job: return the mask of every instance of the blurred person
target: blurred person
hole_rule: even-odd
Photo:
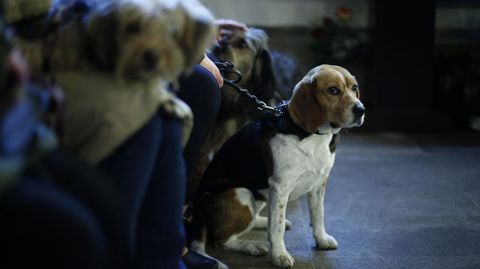
[[[124,261],[117,255],[122,255],[120,241],[114,239],[118,234],[112,234],[121,231],[115,228],[119,218],[112,217],[117,211],[100,201],[116,201],[109,195],[109,190],[97,201],[98,196],[94,191],[103,191],[95,187],[101,186],[102,178],[89,173],[82,167],[83,175],[89,175],[90,179],[98,181],[93,189],[89,189],[88,185],[83,187],[88,190],[90,199],[83,199],[80,188],[72,186],[77,182],[71,182],[68,177],[63,182],[50,173],[55,171],[55,164],[48,166],[48,159],[54,155],[57,147],[55,134],[41,122],[42,116],[47,112],[49,105],[48,91],[43,87],[29,81],[27,67],[18,50],[14,49],[4,37],[4,25],[0,18],[0,161],[0,249],[0,268],[40,267],[45,268],[124,268]],[[62,158],[63,164],[72,167],[67,160]],[[109,212],[105,217],[101,214],[105,212]]]
[[[192,132],[188,141],[184,149],[184,155],[186,164],[187,178],[189,178],[188,174],[192,172],[194,164],[219,112],[221,97],[221,87],[223,87],[223,78],[215,62],[219,61],[212,55],[206,53],[199,64],[195,65],[191,73],[182,75],[179,79],[179,88],[178,97],[187,103],[192,110],[194,120]],[[182,258],[188,269],[213,269],[218,267],[217,261],[208,257],[203,256],[185,247],[183,248]],[[192,182],[187,182],[185,204],[183,211],[184,215],[183,219],[187,227],[191,220],[191,217],[189,208],[195,197],[195,187],[188,184],[195,184]],[[245,31],[247,29],[246,25],[232,20],[222,19],[217,19],[216,23],[219,29],[218,34],[218,38],[225,31],[229,29],[237,29]]]

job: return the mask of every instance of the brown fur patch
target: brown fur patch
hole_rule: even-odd
[[[210,198],[207,204],[205,204],[204,211],[208,228],[208,233],[209,241],[213,242],[216,244],[220,244],[226,241],[232,235],[244,231],[251,222],[253,217],[248,206],[241,204],[236,195],[235,189],[229,189],[221,193]]]
[[[291,117],[294,122],[306,131],[312,133],[316,131],[318,127],[322,125],[326,121],[326,117],[325,108],[320,105],[317,100],[315,93],[314,83],[301,82],[300,86],[295,89],[293,96],[289,103],[288,108]]]

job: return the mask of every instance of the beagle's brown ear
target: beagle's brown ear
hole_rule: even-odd
[[[306,131],[312,133],[314,132],[325,123],[326,119],[325,110],[320,104],[317,99],[316,92],[317,90],[315,77],[311,78],[305,77],[302,81],[297,84],[294,90],[293,95],[288,105],[288,110],[292,119],[295,123]]]

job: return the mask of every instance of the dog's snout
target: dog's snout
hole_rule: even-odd
[[[356,102],[353,107],[353,112],[356,117],[360,117],[364,115],[366,111],[366,110],[362,103],[360,102]]]
[[[156,66],[159,60],[159,55],[151,50],[146,50],[143,54],[143,61],[147,69],[154,69]]]

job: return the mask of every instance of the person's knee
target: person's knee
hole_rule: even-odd
[[[214,110],[218,111],[219,107],[220,107],[221,95],[220,89],[217,82],[215,78],[210,72],[205,69],[202,70],[203,75],[202,76],[202,81],[203,85],[205,85],[204,92],[205,93],[203,98],[205,98],[204,101],[208,106]]]
[[[220,106],[221,94],[218,84],[214,76],[206,69],[199,65],[196,65],[192,73],[188,79],[190,85],[185,86],[193,88],[189,90],[195,95],[196,102],[201,102],[203,108],[207,109],[211,112],[215,114],[218,112]]]

